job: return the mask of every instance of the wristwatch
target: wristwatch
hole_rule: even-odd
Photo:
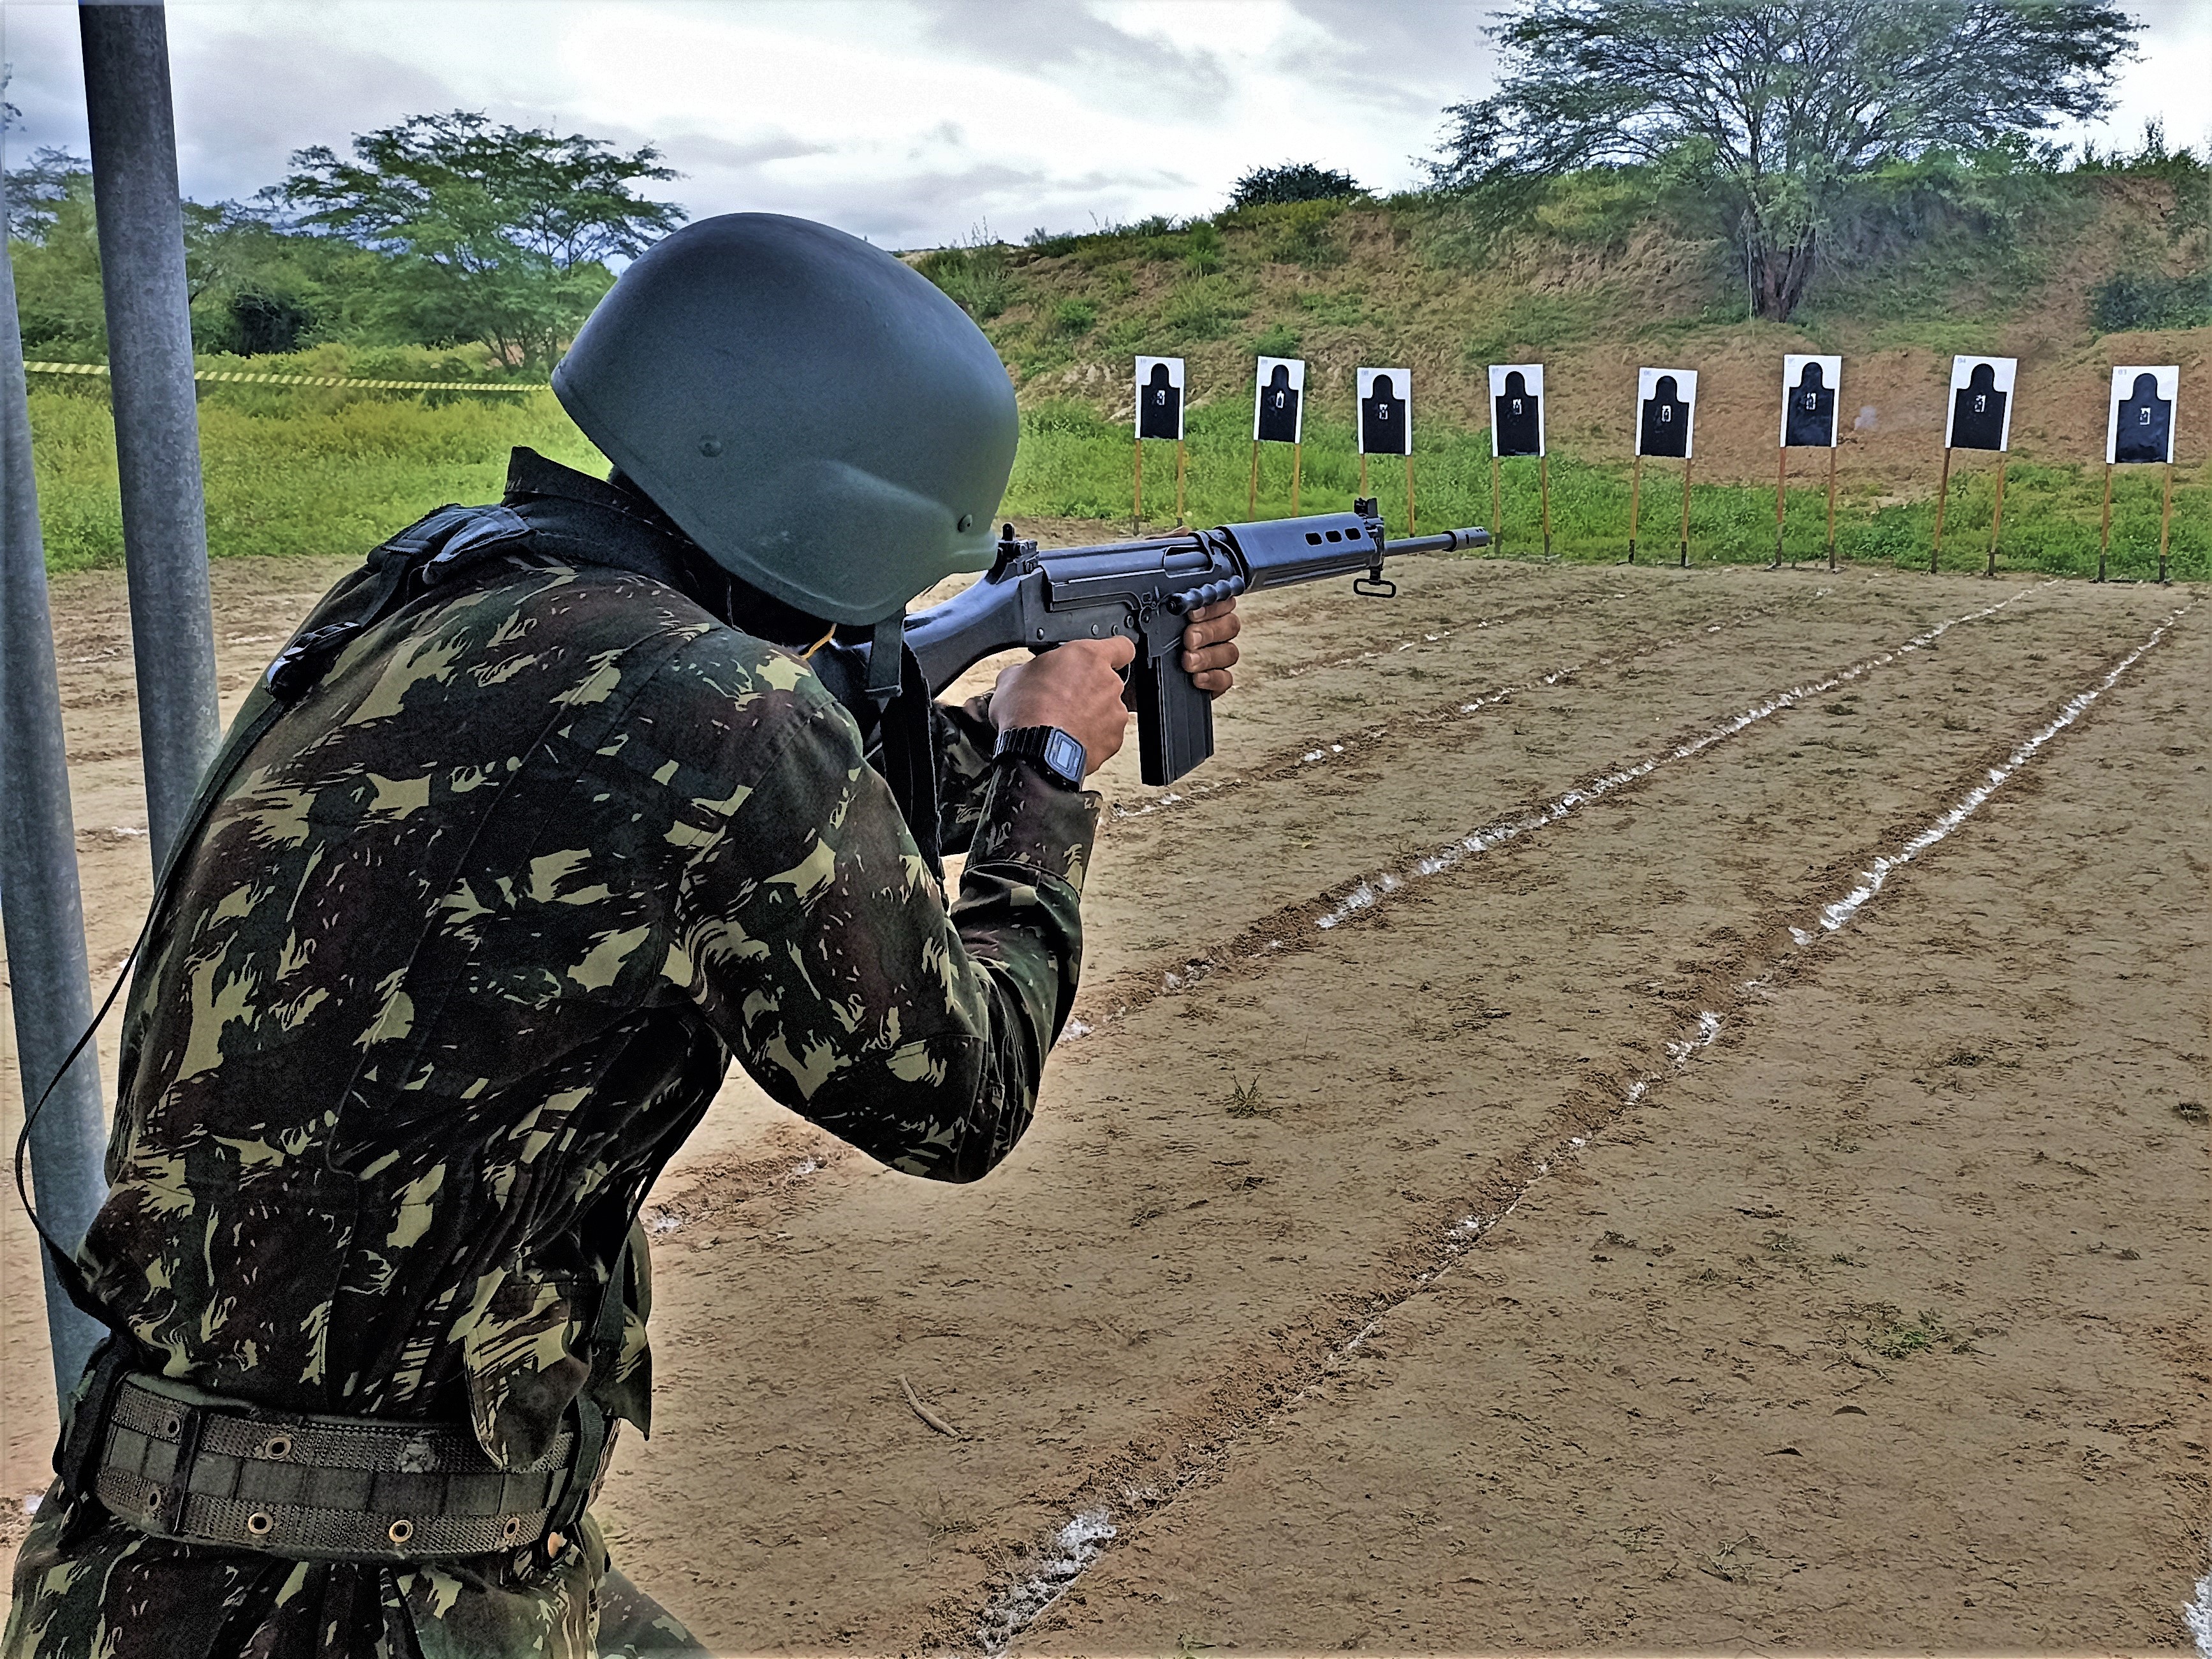
[[[1050,778],[1071,789],[1080,789],[1085,772],[1086,753],[1083,745],[1066,731],[1048,725],[1004,729],[1000,735],[993,759],[1011,757],[1031,761]]]

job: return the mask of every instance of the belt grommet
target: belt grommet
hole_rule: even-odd
[[[173,1412],[163,1419],[161,1432],[166,1439],[180,1439],[183,1424],[181,1415]]]
[[[149,1490],[144,1497],[143,1505],[145,1512],[149,1515],[157,1515],[162,1507],[165,1497],[164,1491],[158,1487]]]
[[[403,1546],[411,1540],[415,1531],[415,1524],[411,1520],[403,1517],[392,1522],[387,1528],[387,1537],[393,1545]]]
[[[525,1520],[519,1515],[507,1516],[501,1524],[501,1535],[502,1545],[513,1545],[521,1540],[525,1531]]]
[[[273,1517],[266,1510],[257,1510],[248,1516],[245,1522],[245,1528],[249,1535],[257,1539],[266,1538],[273,1529]]]
[[[278,1432],[270,1435],[264,1442],[260,1449],[260,1455],[264,1460],[283,1461],[289,1456],[293,1445],[292,1438],[288,1433]]]

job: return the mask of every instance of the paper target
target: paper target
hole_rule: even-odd
[[[1840,355],[1785,354],[1783,377],[1783,405],[1780,443],[1783,448],[1801,447],[1835,448],[1838,442],[1838,409],[1842,364]]]
[[[2112,370],[2107,441],[2107,464],[2169,463],[2172,460],[2174,417],[2179,372],[2177,365],[2153,366],[2118,366]]]
[[[1139,439],[1183,440],[1185,367],[1182,358],[1139,356],[1135,358],[1136,436]]]
[[[1405,369],[1358,369],[1357,373],[1358,415],[1359,450],[1362,454],[1409,455],[1412,451],[1410,371]]]
[[[1493,458],[1543,456],[1547,451],[1543,412],[1543,364],[1491,365],[1488,371],[1493,412],[1492,430]]]
[[[1696,370],[1639,369],[1637,454],[1689,459],[1693,453],[1692,433],[1698,375]]]
[[[1257,361],[1254,438],[1257,441],[1297,444],[1302,438],[1303,393],[1306,366],[1304,361],[1261,357]]]
[[[2008,449],[2012,399],[2016,377],[2016,358],[1959,356],[1954,356],[1950,380],[1951,400],[1945,439],[1946,447],[2002,452]]]

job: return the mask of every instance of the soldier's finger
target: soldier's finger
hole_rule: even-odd
[[[1189,613],[1189,619],[1194,622],[1200,622],[1231,615],[1236,612],[1237,602],[1236,598],[1232,597],[1198,608]]]
[[[1192,676],[1194,686],[1212,697],[1218,697],[1232,688],[1234,682],[1233,674],[1224,668],[1195,674]]]
[[[1224,611],[1212,607],[1193,613],[1193,619],[1182,632],[1185,650],[1196,650],[1237,637],[1241,631],[1241,620],[1232,610]]]
[[[1194,675],[1206,672],[1233,667],[1240,659],[1239,648],[1233,643],[1223,643],[1196,650],[1186,650],[1182,655],[1182,665],[1186,672]]]

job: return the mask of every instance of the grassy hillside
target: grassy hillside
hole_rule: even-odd
[[[2212,578],[2211,326],[2099,333],[2092,318],[2203,284],[2206,204],[2168,179],[2069,174],[2043,182],[2024,208],[1904,216],[1830,265],[1790,326],[1747,321],[1724,243],[1675,229],[1627,184],[1582,180],[1508,250],[1483,247],[1453,206],[1432,199],[1266,207],[1205,221],[921,256],[916,262],[977,316],[1006,360],[1022,395],[1024,433],[1006,512],[1125,521],[1131,504],[1130,357],[1138,351],[1181,353],[1189,363],[1188,516],[1216,522],[1246,515],[1253,355],[1302,355],[1310,364],[1300,498],[1308,511],[1341,506],[1358,486],[1351,424],[1354,369],[1387,363],[1414,370],[1419,515],[1425,527],[1492,522],[1486,369],[1493,360],[1547,363],[1553,549],[1566,558],[1620,558],[1628,527],[1632,398],[1638,364],[1698,368],[1702,376],[1691,536],[1694,558],[1762,559],[1772,554],[1779,357],[1788,350],[1842,351],[1847,438],[1839,457],[1838,546],[1846,558],[1912,564],[1928,557],[1949,353],[1998,350],[2021,358],[2001,556],[2012,565],[2087,574],[2096,564],[2106,378],[2114,362],[2179,362],[2183,367],[2172,548],[2176,575]],[[545,392],[501,401],[209,386],[201,404],[213,552],[341,552],[365,547],[441,501],[494,498],[513,442],[591,467],[593,452]],[[32,418],[50,561],[64,569],[119,558],[120,535],[104,386],[33,381]],[[2154,468],[2123,471],[2113,505],[2115,570],[2138,575],[2151,568],[2160,509]],[[1995,467],[1978,455],[1958,461],[1947,523],[1947,563],[1978,567],[1987,545]],[[1789,544],[1799,557],[1824,546],[1822,458],[1794,454]],[[1645,467],[1643,540],[1654,557],[1672,556],[1680,513],[1680,464]],[[1534,466],[1506,465],[1503,520],[1509,552],[1540,545]],[[1175,452],[1163,444],[1146,456],[1146,518],[1172,516]],[[1259,511],[1288,511],[1290,457],[1273,448],[1263,458]],[[327,346],[297,365],[318,372],[398,373]],[[1403,478],[1393,466],[1372,480],[1395,527],[1403,529]]]

